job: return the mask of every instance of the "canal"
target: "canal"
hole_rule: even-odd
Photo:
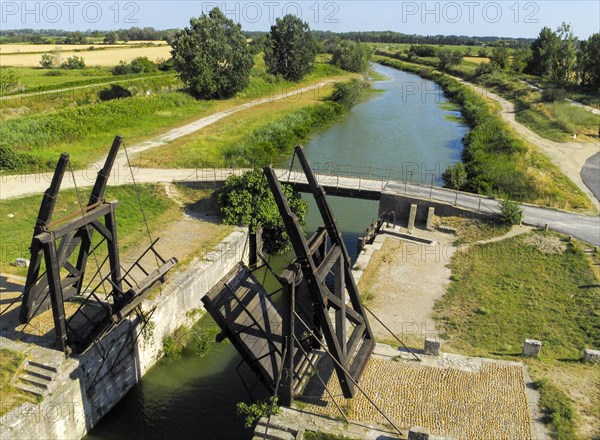
[[[462,148],[462,138],[468,130],[457,118],[458,112],[446,109],[446,100],[436,84],[414,75],[376,64],[373,68],[387,79],[373,83],[374,89],[363,102],[358,104],[339,122],[316,134],[305,145],[306,156],[316,165],[334,171],[369,172],[373,175],[390,173],[424,183],[441,183],[441,173],[447,164],[459,161]],[[250,400],[243,382],[251,386],[256,380],[245,365],[240,368],[241,378],[236,369],[241,359],[230,343],[214,344],[205,357],[185,356],[180,360],[157,364],[111,411],[88,435],[88,440],[135,439],[251,439],[252,431],[245,428],[243,418],[236,416],[236,402]],[[331,197],[330,202],[350,251],[355,252],[357,237],[370,221],[377,216],[377,202]],[[312,198],[307,198],[309,203],[307,231],[314,231],[321,221]],[[198,331],[214,325],[206,316],[194,327]],[[253,393],[255,398],[267,397],[259,383]],[[287,264],[286,257],[273,260],[274,266],[278,269]]]

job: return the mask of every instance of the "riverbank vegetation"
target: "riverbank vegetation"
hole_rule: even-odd
[[[538,231],[496,242],[472,245],[458,251],[452,261],[452,280],[447,292],[435,305],[434,317],[442,327],[447,349],[468,355],[525,361],[541,389],[540,405],[549,419],[554,438],[562,439],[589,438],[598,435],[598,414],[596,410],[600,402],[597,392],[600,382],[597,365],[586,364],[581,361],[583,349],[600,346],[600,331],[596,323],[600,310],[598,299],[599,279],[591,267],[598,262],[599,254],[590,252],[585,245],[554,233]],[[539,358],[521,358],[521,347],[526,338],[541,340],[543,345]]]
[[[448,99],[460,105],[464,119],[472,129],[463,140],[465,146],[462,157],[467,173],[467,178],[463,188],[478,193],[559,208],[581,210],[591,210],[591,204],[585,195],[544,156],[517,136],[502,119],[496,106],[464,84],[449,76],[441,73],[432,68],[379,55],[374,59],[385,65],[414,73],[440,84]]]
[[[201,319],[190,327],[183,325],[176,328],[172,334],[168,335],[163,338],[163,354],[166,361],[178,360],[185,356],[194,356],[201,357],[208,353],[211,347],[215,342],[219,329],[217,325],[206,325],[206,319]]]

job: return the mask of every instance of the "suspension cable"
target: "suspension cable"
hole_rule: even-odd
[[[127,164],[129,169],[133,184],[134,189],[143,219],[147,235],[151,246],[153,245],[153,242],[148,223],[141,199],[140,193],[134,174],[131,164],[127,148],[124,142],[122,143],[126,158]],[[160,266],[158,257],[153,251],[157,267],[158,269]]]

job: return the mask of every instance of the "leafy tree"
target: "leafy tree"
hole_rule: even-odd
[[[447,49],[443,49],[438,51],[439,65],[440,70],[444,71],[448,71],[450,69],[454,66],[459,65],[462,61],[464,55],[460,52],[455,50]]]
[[[489,55],[489,53],[487,49],[483,47],[478,50],[478,57],[485,58],[487,58]]]
[[[547,76],[550,74],[559,43],[559,36],[548,27],[544,27],[537,38],[533,43],[531,47],[532,54],[525,70],[526,73],[539,76]]]
[[[105,44],[109,44],[111,45],[116,43],[118,36],[116,32],[111,32],[107,34],[103,40],[104,45]]]
[[[83,58],[84,57],[73,56],[68,58],[67,59],[67,60],[61,64],[61,68],[65,69],[69,69],[73,70],[77,69],[81,69],[85,68],[85,62]]]
[[[426,45],[411,45],[409,49],[409,56],[412,55],[420,57],[435,57],[437,54],[437,50],[434,46]]]
[[[579,78],[582,84],[600,90],[600,33],[595,33],[586,41],[582,43],[578,57],[578,72]]]
[[[500,214],[503,221],[508,224],[513,225],[517,225],[521,222],[523,215],[522,209],[518,203],[508,199],[506,199],[501,202],[500,209]]]
[[[190,18],[190,26],[177,33],[172,42],[172,51],[174,67],[179,73],[181,78],[187,85],[192,93],[201,98],[208,99],[216,98],[220,99],[227,98],[244,89],[249,81],[250,72],[254,62],[252,54],[241,30],[241,26],[226,17],[218,8],[213,8],[208,15],[203,14],[198,18]]]
[[[264,58],[269,73],[283,76],[286,80],[293,81],[298,81],[312,69],[317,52],[315,41],[312,35],[308,24],[295,16],[289,14],[281,18],[277,18],[276,24],[272,26],[265,43]]]
[[[506,69],[509,65],[509,57],[508,48],[501,46],[496,46],[492,51],[490,58],[491,62],[495,64],[500,69]]]
[[[368,67],[371,52],[368,47],[360,43],[347,40],[340,40],[333,50],[332,55],[331,63],[347,71],[354,72],[364,72]]]
[[[551,80],[561,83],[566,83],[572,81],[575,73],[577,60],[576,56],[577,50],[577,40],[572,31],[570,25],[563,22],[557,30],[558,44],[556,48],[556,53],[552,60],[550,75]],[[597,52],[596,57],[600,56]]]
[[[467,181],[467,174],[465,166],[462,162],[457,162],[456,164],[448,166],[443,172],[442,177],[446,186],[451,187],[457,190],[464,186]]]
[[[531,58],[531,48],[521,48],[523,49],[516,50],[513,54],[512,59],[510,63],[510,67],[514,72],[521,73],[526,69],[528,63]]]
[[[270,254],[282,253],[290,247],[289,240],[278,209],[265,177],[261,170],[257,169],[245,173],[240,176],[232,175],[228,177],[224,185],[217,194],[217,201],[226,224],[239,225],[263,228],[263,242],[265,251]],[[281,185],[292,211],[298,218],[301,224],[304,225],[304,219],[308,209],[306,202],[288,185]]]
[[[491,74],[495,69],[496,65],[494,63],[490,62],[486,62],[482,63],[479,63],[476,68],[475,71],[475,76],[479,76],[487,74]]]

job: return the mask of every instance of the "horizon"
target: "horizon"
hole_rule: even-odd
[[[209,12],[214,7],[219,7],[226,16],[242,26],[242,30],[268,32],[275,19],[289,13],[299,16],[308,23],[312,30],[337,32],[381,32],[390,31],[409,35],[432,36],[455,36],[535,39],[544,26],[555,30],[563,21],[571,25],[572,32],[580,39],[587,39],[591,34],[600,32],[600,2],[593,0],[561,1],[547,0],[534,2],[528,1],[368,1],[362,0],[326,1],[243,1],[211,2],[147,0],[141,1],[43,1],[2,1],[0,6],[2,30],[7,31],[24,29],[78,31],[109,31],[134,27],[152,27],[158,30],[188,27],[190,18]]]

